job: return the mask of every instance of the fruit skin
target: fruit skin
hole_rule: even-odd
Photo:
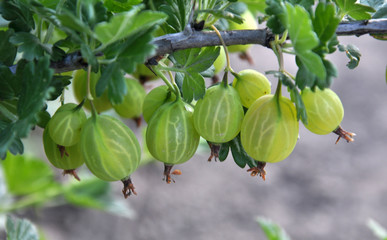
[[[292,102],[288,99],[282,96],[278,99],[275,95],[265,95],[254,102],[247,111],[241,127],[241,142],[247,154],[256,160],[259,161],[272,163],[281,161],[290,155],[296,144],[298,136],[299,126],[296,114],[296,110]]]
[[[141,81],[142,80],[148,81],[151,80],[155,80],[159,78],[144,64],[138,64],[136,69],[134,73],[132,74],[133,76]]]
[[[219,55],[213,64],[215,69],[214,73],[216,74],[223,70],[224,70],[225,67],[227,62],[226,55],[223,47],[221,45]]]
[[[193,156],[197,149],[200,137],[193,125],[192,114],[193,108],[180,99],[173,102],[166,103],[159,109],[155,112],[148,125],[146,135],[146,141],[149,151],[156,159],[169,165],[180,164],[186,162]]]
[[[90,91],[93,98],[93,103],[96,109],[99,113],[106,111],[112,108],[112,106],[108,98],[108,94],[106,90],[99,98],[96,95],[95,87],[100,77],[100,73],[91,72],[90,79],[90,83],[91,87]],[[73,88],[75,97],[78,102],[80,102],[84,100],[87,94],[87,71],[81,69],[74,72],[72,83]],[[89,100],[86,100],[83,106],[88,110],[91,111],[91,108]]]
[[[344,115],[344,109],[340,99],[335,92],[330,89],[326,88],[323,90],[316,88],[314,92],[309,88],[304,88],[301,93],[301,97],[304,103],[307,115],[308,123],[305,127],[310,131],[316,134],[323,135],[328,134],[335,130],[339,125],[343,119]]]
[[[145,89],[142,86],[138,81],[134,79],[126,78],[125,80],[127,88],[127,93],[124,98],[122,103],[115,105],[113,105],[113,107],[118,114],[123,117],[128,118],[133,118],[141,116],[143,103],[146,95]]]
[[[145,97],[142,110],[143,112],[143,116],[144,120],[148,123],[153,115],[156,111],[158,109],[165,103],[168,102],[172,102],[176,100],[176,95],[170,91],[170,90],[167,85],[162,85],[151,90]]]
[[[62,146],[71,146],[77,143],[80,139],[81,129],[86,120],[86,115],[82,108],[77,105],[73,103],[68,103],[58,108],[58,109],[48,123],[47,126],[49,128],[50,136],[55,143]]]
[[[250,69],[246,69],[238,72],[238,78],[234,78],[233,82],[233,86],[237,91],[241,99],[242,105],[247,108],[251,106],[255,100],[264,95],[271,93],[271,84],[269,80],[262,74],[254,70]]]
[[[106,181],[115,181],[123,179],[128,176],[137,169],[141,158],[141,151],[139,142],[133,132],[125,125],[121,121],[110,116],[102,115],[97,115],[89,118],[85,124],[82,130],[80,143],[85,161],[85,163],[90,171],[97,177]]]
[[[68,155],[64,154],[61,157],[61,152],[58,146],[52,139],[50,136],[48,127],[44,129],[43,136],[43,144],[45,153],[47,157],[51,164],[57,168],[65,170],[70,170],[75,169],[81,166],[84,162],[84,160],[79,143],[69,147],[66,147],[65,150]]]
[[[229,21],[229,30],[240,30],[253,29],[257,29],[258,27],[257,21],[253,15],[250,11],[245,11],[241,16],[244,20],[242,24],[238,24],[234,22]],[[234,52],[245,52],[253,45],[249,44],[245,44],[247,45],[235,45],[229,46],[227,47],[229,52],[233,53]]]
[[[244,115],[244,113],[240,98],[238,94],[234,88],[228,85],[225,86],[223,82],[207,89],[205,96],[196,103],[194,114],[194,125],[197,132],[206,140],[215,143],[222,143],[230,141],[237,136],[240,131],[241,126]]]

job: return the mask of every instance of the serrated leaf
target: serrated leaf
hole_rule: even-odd
[[[340,17],[339,19],[336,15],[336,8],[334,4],[332,3],[319,3],[316,8],[314,17],[313,18],[313,28],[317,35],[320,40],[320,45],[326,45],[327,42],[332,38],[335,33],[337,27],[340,22]]]
[[[33,13],[30,10],[29,6],[22,1],[1,1],[0,4],[0,12],[3,18],[9,21],[11,21],[10,22],[8,26],[13,29],[17,32],[30,32],[35,26],[33,17]]]
[[[87,44],[82,44],[81,47],[81,52],[82,56],[87,62],[91,67],[93,72],[97,72],[99,68],[99,65],[96,57],[90,47],[91,46],[85,45]]]
[[[67,9],[62,9],[61,13],[57,15],[57,17],[60,21],[61,25],[62,25],[67,28],[80,33],[84,33],[90,36],[93,36],[94,38],[94,33],[86,23],[80,20],[74,14],[69,11],[65,10]],[[78,35],[76,34],[71,34],[74,35]]]
[[[139,32],[144,31],[162,23],[166,19],[166,15],[162,13],[158,12],[147,11],[139,12],[141,8],[135,7],[132,10],[114,15],[109,22],[104,22],[100,23],[95,26],[95,33],[98,40],[105,45],[108,45],[112,43],[120,40],[134,35]]]
[[[13,98],[16,94],[14,87],[12,86],[15,81],[15,77],[10,70],[9,67],[5,66],[0,64],[0,101]]]
[[[387,18],[387,3],[384,3],[381,7],[376,10],[376,11],[372,16],[373,19]]]
[[[219,55],[220,49],[219,47],[206,47],[202,48],[195,48],[177,51],[173,55],[178,64],[178,67],[185,70],[189,72],[202,72],[206,70],[211,67]]]
[[[263,13],[265,13],[265,9],[267,6],[265,2],[265,0],[242,0],[247,6],[249,10],[250,11],[255,15],[257,15],[258,12]]]
[[[180,32],[184,31],[185,28],[188,23],[188,22],[192,7],[192,1],[188,0],[166,0],[164,4],[161,4],[158,8],[159,10],[163,12],[167,15],[166,24],[164,29],[166,33],[173,33]]]
[[[102,95],[106,88],[108,89],[108,98],[112,104],[117,104],[121,103],[123,99],[127,92],[127,89],[124,77],[124,74],[119,65],[119,63],[114,63],[107,65],[107,67],[101,69],[101,76],[96,86],[96,93],[97,97]]]
[[[119,63],[121,68],[128,74],[133,73],[136,69],[137,65],[145,62],[149,56],[153,55],[156,49],[155,45],[151,43],[153,38],[152,33],[154,31],[150,30],[143,34],[138,34],[129,39],[122,44],[120,44],[120,48],[117,60]]]
[[[312,8],[314,4],[314,0],[289,0],[289,2],[293,5],[297,5],[302,6],[306,10],[311,13]]]
[[[354,45],[350,44],[346,45],[339,45],[339,50],[346,53],[346,55],[349,59],[349,63],[348,61],[347,66],[349,69],[353,69],[357,67],[360,61],[361,54],[359,49]]]
[[[43,191],[52,185],[54,181],[54,174],[52,170],[48,164],[40,159],[23,155],[16,156],[9,154],[8,155],[5,160],[0,162],[2,166],[4,173],[5,179],[8,191],[15,195],[23,195],[28,194],[35,193],[39,191]]]
[[[336,3],[341,10],[341,16],[343,17],[346,15],[348,15],[356,20],[366,20],[371,18],[371,13],[375,12],[375,11],[372,7],[360,4],[355,1],[357,0],[335,0]]]
[[[251,157],[246,153],[241,143],[240,136],[240,134],[239,133],[237,137],[236,137],[228,143],[231,149],[232,155],[235,162],[240,168],[244,168],[246,165],[246,164],[250,167],[255,167],[257,166],[257,162]]]
[[[39,240],[39,237],[38,232],[35,226],[29,221],[25,219],[21,219],[7,215],[6,222],[6,229],[7,239],[12,240]]]
[[[290,240],[290,238],[284,229],[283,229],[272,221],[262,217],[259,217],[258,216],[257,221],[261,227],[266,236],[268,240]]]
[[[44,56],[44,52],[51,53],[51,49],[50,46],[41,43],[39,39],[35,36],[29,33],[21,32],[17,33],[15,33],[15,35],[10,38],[10,42],[17,46],[18,46],[18,52],[22,53],[23,58],[29,61],[31,61],[40,57]]]
[[[326,71],[322,61],[321,57],[312,51],[312,49],[319,45],[319,40],[316,34],[313,30],[312,23],[310,16],[307,11],[303,8],[299,6],[293,6],[287,2],[286,6],[288,14],[287,19],[289,35],[295,51],[296,55],[300,59],[307,69],[321,79],[326,79]]]
[[[50,93],[51,89],[50,86],[52,78],[54,71],[49,68],[50,62],[48,57],[43,57],[35,64],[32,62],[27,63],[21,71],[17,70],[17,77],[21,79],[22,85],[19,101],[18,110],[18,114],[20,119],[27,118],[36,113],[40,111],[44,104],[46,100],[50,97]]]
[[[281,34],[286,30],[287,22],[286,11],[286,7],[283,2],[284,1],[278,0],[266,0],[267,7],[265,10],[266,14],[270,16],[267,22],[267,26],[271,29],[272,29],[273,33],[277,34]]]
[[[38,61],[34,62],[23,63],[23,61],[19,61],[18,67],[16,73],[16,80],[21,83],[20,95],[17,108],[17,112],[19,119],[15,122],[10,124],[7,128],[0,130],[0,156],[5,157],[6,153],[10,146],[14,146],[15,141],[20,141],[20,138],[26,137],[36,123],[35,115],[42,109],[45,103],[50,96],[51,89],[50,85],[53,74],[53,70],[49,68],[50,61],[48,57],[41,57]]]
[[[50,85],[53,89],[53,91],[52,91],[49,99],[47,100],[54,100],[58,98],[63,92],[63,89],[71,83],[71,81],[70,81],[72,77],[71,76],[61,75],[55,75],[57,76],[53,76],[52,80],[50,84]]]
[[[182,88],[182,93],[183,97],[187,102],[191,102],[193,99],[197,100],[203,97],[205,93],[205,83],[204,78],[198,73],[194,72],[190,72],[186,74],[185,73]]]
[[[9,66],[13,65],[14,60],[16,56],[17,50],[17,48],[9,41],[11,36],[15,33],[14,32],[12,29],[10,29],[6,31],[0,31],[0,64],[5,64],[3,65]]]
[[[202,10],[199,10],[195,11],[195,14],[200,13],[206,13],[211,14],[217,18],[221,18],[241,24],[243,23],[243,19],[241,16],[237,15],[225,10],[215,9],[206,9]]]
[[[104,3],[103,3],[108,10],[112,12],[121,12],[130,10],[133,6],[141,3],[143,1],[141,0],[104,0]]]
[[[58,14],[57,17],[60,21],[61,25],[67,28],[80,33],[85,33],[90,36],[94,36],[94,34],[93,32],[88,25],[80,20],[72,13],[63,9],[61,12],[61,14]],[[77,34],[71,34],[74,35],[79,35]]]

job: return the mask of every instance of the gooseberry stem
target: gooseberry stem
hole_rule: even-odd
[[[215,32],[219,38],[223,46],[223,48],[225,52],[226,57],[227,65],[224,71],[226,72],[231,71],[229,72],[233,72],[233,71],[230,64],[230,58],[228,52],[227,47],[220,33],[217,28],[213,25],[211,25],[212,28]]]
[[[181,98],[180,93],[180,92],[174,83],[175,82],[170,82],[165,76],[160,69],[157,66],[153,67],[152,68],[152,72],[153,70],[155,74],[160,77],[169,88],[176,96],[179,100]],[[173,81],[173,78],[170,80]]]
[[[90,82],[91,74],[91,65],[88,65],[87,78],[87,98],[89,101],[91,108],[92,112],[92,116],[95,117],[98,115],[98,114],[93,102],[93,98],[91,94],[91,80]]]

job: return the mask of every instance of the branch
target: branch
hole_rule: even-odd
[[[366,34],[387,34],[387,19],[375,19],[371,20],[358,21],[350,22],[341,22],[336,31],[336,34],[340,36],[349,35],[354,35],[358,36]]]
[[[214,31],[192,31],[191,33],[179,32],[181,33],[168,34],[154,39],[153,42],[157,47],[156,53],[150,57],[160,56],[171,53],[178,50],[193,48],[198,48],[208,46],[216,46],[221,45],[220,40]],[[252,44],[256,44],[268,47],[271,40],[274,39],[274,35],[267,29],[259,29],[257,30],[243,30],[225,31],[221,32],[222,37],[226,45]],[[340,23],[336,31],[337,36],[343,36],[354,35],[358,36],[366,34],[387,34],[387,19],[374,19],[372,20],[346,22]],[[52,62],[50,67],[54,69],[56,73],[58,73],[75,70],[83,68],[87,65],[79,52],[69,54],[59,62]],[[14,65],[11,69],[16,69]]]

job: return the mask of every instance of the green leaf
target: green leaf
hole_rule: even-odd
[[[15,57],[16,57],[17,49],[13,44],[9,41],[11,36],[15,33],[12,29],[10,29],[6,31],[0,31],[0,64],[5,64],[3,65],[9,66],[13,65]]]
[[[150,30],[143,34],[138,34],[129,39],[122,44],[118,43],[120,47],[119,53],[117,58],[117,62],[119,62],[121,68],[128,74],[133,73],[136,69],[137,65],[146,62],[147,58],[155,53],[156,47],[155,45],[151,43],[153,38],[152,33],[154,32]]]
[[[9,123],[14,122],[18,120],[17,111],[17,100],[15,99],[11,99],[7,100],[4,100],[0,101],[0,120],[4,122],[5,123]],[[4,129],[2,128],[0,127],[0,129]]]
[[[257,166],[257,162],[251,157],[246,153],[241,143],[240,136],[240,134],[237,134],[239,135],[229,142],[228,143],[231,149],[232,155],[235,162],[240,168],[244,168],[246,165],[246,164],[250,167],[255,167]]]
[[[335,0],[336,3],[341,10],[341,16],[343,17],[346,15],[348,15],[356,20],[366,20],[371,18],[371,13],[375,12],[375,11],[372,7],[356,3],[356,0]]]
[[[141,0],[104,0],[104,4],[107,9],[112,12],[121,12],[130,10],[133,6],[141,3],[143,1]]]
[[[211,67],[219,54],[220,48],[218,47],[207,47],[203,48],[196,48],[177,51],[171,56],[176,67],[182,70],[182,72],[176,74],[176,81],[181,89],[182,89],[183,97],[187,102],[191,102],[194,99],[199,99],[203,97],[205,93],[205,84],[203,76],[200,73],[205,71]]]
[[[257,221],[261,227],[265,234],[268,240],[290,240],[290,238],[284,229],[283,229],[279,226],[270,220],[266,219],[262,217],[258,217],[257,220]]]
[[[14,97],[16,95],[16,91],[13,86],[16,81],[15,82],[15,77],[10,70],[8,66],[5,66],[0,64],[0,100],[10,99]]]
[[[15,33],[15,35],[10,38],[10,42],[17,46],[18,46],[18,52],[22,53],[23,58],[29,61],[31,61],[40,57],[44,56],[44,52],[51,53],[51,48],[47,45],[46,44],[42,44],[38,38],[30,33],[21,32],[19,33]]]
[[[10,22],[8,26],[13,29],[17,32],[30,32],[35,26],[33,17],[33,13],[30,10],[29,6],[23,1],[1,1],[0,4],[0,12],[2,17]]]
[[[9,192],[15,195],[24,195],[33,193],[44,190],[51,186],[54,181],[54,175],[52,170],[47,163],[37,158],[31,157],[24,155],[15,156],[10,154],[9,153],[5,160],[1,162],[4,173],[6,185]]]
[[[123,99],[127,92],[127,89],[124,77],[124,74],[120,67],[118,63],[113,63],[104,68],[101,69],[101,76],[97,84],[96,89],[96,93],[97,97],[102,95],[106,88],[108,88],[108,98],[112,104],[117,104],[121,103]]]
[[[18,114],[20,119],[26,119],[32,116],[41,110],[44,105],[46,101],[50,97],[50,93],[52,90],[50,86],[52,78],[54,71],[49,68],[50,62],[48,57],[42,57],[37,63],[29,62],[25,65],[23,69],[18,69],[16,75],[21,81],[23,86],[21,90],[19,102],[18,107]]]
[[[320,45],[321,45],[325,46],[335,33],[337,27],[340,22],[340,17],[339,19],[336,15],[336,8],[334,4],[332,3],[319,3],[317,6],[315,11],[315,15],[312,20],[313,24],[313,28],[317,35],[320,40]]]
[[[176,65],[180,68],[185,70],[189,72],[202,72],[206,70],[211,67],[219,55],[220,49],[219,47],[205,47],[203,48],[195,48],[177,51],[173,55],[178,64]]]
[[[287,18],[289,35],[294,48],[295,52],[297,56],[309,71],[316,75],[320,79],[326,79],[326,71],[322,61],[321,57],[311,50],[319,45],[319,40],[316,34],[313,30],[312,23],[310,16],[307,11],[303,8],[299,6],[293,6],[287,2],[286,7],[288,12],[288,16]]]
[[[202,10],[199,10],[195,11],[195,14],[202,13],[206,13],[211,14],[217,18],[221,18],[241,24],[243,23],[243,19],[241,16],[237,15],[225,10],[215,9],[206,9]]]
[[[314,0],[289,0],[289,2],[293,5],[297,5],[302,6],[306,10],[311,13],[312,12],[312,8],[314,5]]]
[[[162,23],[166,19],[166,15],[160,12],[144,11],[139,13],[140,9],[141,8],[135,7],[132,10],[114,15],[109,22],[104,22],[100,23],[95,26],[95,33],[98,40],[105,45],[108,45],[112,43],[128,37],[133,36],[139,32],[144,31]]]
[[[192,1],[188,0],[167,0],[157,8],[161,11],[165,13],[168,17],[166,21],[166,25],[165,29],[164,29],[166,33],[173,33],[180,32],[184,31],[185,27],[187,26],[192,7]]]
[[[184,74],[184,78],[182,88],[182,93],[183,97],[187,102],[191,102],[193,99],[197,100],[203,97],[205,93],[205,83],[204,79],[199,73],[195,72],[189,72],[186,74]]]
[[[255,15],[259,14],[258,13],[258,12],[263,13],[265,13],[265,9],[267,5],[266,6],[265,0],[240,0],[246,4],[249,10],[250,11]]]
[[[64,88],[70,84],[71,82],[72,77],[71,76],[61,75],[54,75],[50,84],[50,85],[53,89],[53,91],[52,91],[49,99],[47,100],[54,100],[58,98],[63,92]]]
[[[86,45],[87,44],[82,44],[81,47],[81,51],[82,57],[86,60],[89,65],[91,65],[92,69],[93,72],[97,72],[99,67],[99,65],[97,59],[91,49],[90,46]]]
[[[6,222],[6,229],[7,239],[10,240],[39,240],[39,237],[38,232],[35,226],[29,221],[25,219],[21,219],[7,215]]]
[[[381,240],[387,240],[387,230],[379,224],[379,223],[372,219],[369,219],[367,223],[367,226],[371,229],[375,236]]]
[[[225,160],[226,160],[227,157],[229,152],[229,144],[227,141],[226,143],[222,143],[220,144],[219,155],[219,159],[221,162]]]
[[[56,15],[62,25],[63,26],[73,31],[81,33],[84,33],[92,37],[94,37],[94,33],[86,23],[80,20],[74,14],[69,11],[65,9],[62,9],[60,14]],[[80,34],[71,34],[74,36],[78,36]]]
[[[349,69],[353,69],[357,67],[359,63],[361,55],[360,51],[355,45],[349,44],[347,45],[339,45],[339,49],[341,52],[345,52],[350,61],[346,64]]]
[[[372,16],[373,19],[387,18],[387,3],[384,3],[381,7],[376,10],[376,11]]]
[[[82,179],[82,182],[72,184],[66,187],[64,195],[67,201],[72,204],[83,207],[93,208],[104,211],[123,217],[129,218],[133,218],[134,214],[133,210],[129,208],[127,204],[120,199],[112,198],[111,188],[109,183],[96,178],[91,178],[89,179]]]
[[[15,122],[0,130],[0,156],[4,158],[8,149],[14,151],[16,150],[11,147],[21,140],[19,138],[26,137],[32,128],[36,123],[35,115],[42,109],[46,102],[50,97],[50,93],[52,89],[50,86],[53,74],[53,70],[49,68],[50,61],[48,57],[43,57],[38,60],[39,61],[26,63],[22,61],[19,61],[16,73],[16,78],[21,84],[20,96],[18,102],[17,111],[19,119]]]
[[[267,22],[267,26],[271,29],[272,29],[273,33],[278,34],[282,34],[286,29],[287,21],[286,12],[286,8],[282,0],[266,0],[267,7],[265,10],[266,14],[270,16]]]

